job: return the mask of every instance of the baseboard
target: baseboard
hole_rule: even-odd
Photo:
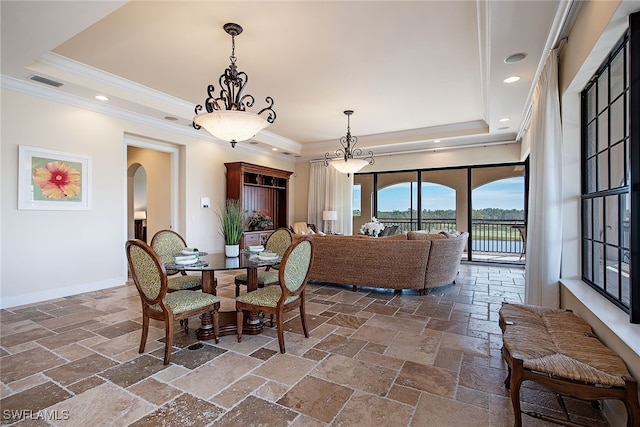
[[[41,302],[54,299],[100,290],[121,286],[127,283],[127,276],[92,283],[82,284],[63,288],[59,288],[6,298],[0,298],[0,309],[8,309],[14,307]]]

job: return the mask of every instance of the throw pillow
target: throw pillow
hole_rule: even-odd
[[[424,231],[410,231],[407,235],[408,240],[430,240],[445,239],[448,237],[443,234],[438,233],[434,234],[432,233],[428,233]]]

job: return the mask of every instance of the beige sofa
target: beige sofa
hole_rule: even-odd
[[[459,269],[461,257],[468,238],[468,233],[453,234],[443,233],[409,232],[410,233],[380,238],[357,236],[313,236],[314,252],[314,261],[309,274],[309,280],[350,285],[356,290],[358,286],[394,289],[417,289],[422,296],[431,288],[447,285],[454,282]]]

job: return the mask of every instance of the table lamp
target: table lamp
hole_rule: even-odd
[[[333,234],[333,221],[337,220],[337,211],[328,210],[324,210],[323,213],[322,218],[324,222],[325,220],[325,229],[327,232],[327,234]],[[328,226],[327,228],[327,224],[328,222]]]

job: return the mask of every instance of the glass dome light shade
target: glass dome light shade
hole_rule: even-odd
[[[346,161],[343,159],[337,159],[331,160],[330,165],[340,172],[349,174],[354,173],[360,171],[364,167],[370,163],[367,160],[350,158]]]
[[[261,130],[267,127],[269,123],[266,119],[256,114],[242,111],[224,110],[203,114],[196,115],[193,121],[198,125],[204,128],[210,133],[217,138],[229,142],[233,141],[238,142],[246,140],[253,137]]]

